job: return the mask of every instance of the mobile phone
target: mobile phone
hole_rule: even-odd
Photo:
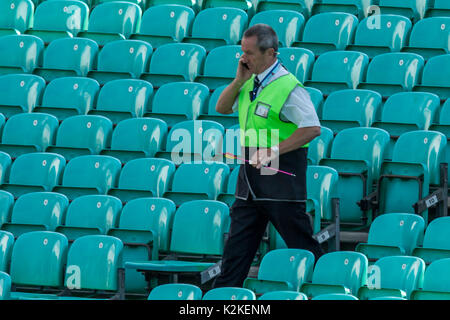
[[[246,63],[242,62],[241,62],[246,69],[249,69],[248,65]]]

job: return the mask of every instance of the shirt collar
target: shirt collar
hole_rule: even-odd
[[[274,68],[278,61],[278,59],[276,59],[276,61],[270,66],[261,73],[257,75],[258,80],[261,81],[262,81],[272,68]]]

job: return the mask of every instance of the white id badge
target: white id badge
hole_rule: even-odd
[[[255,110],[255,114],[259,116],[264,118],[268,118],[269,111],[271,107],[270,105],[260,102],[258,102],[258,103]]]

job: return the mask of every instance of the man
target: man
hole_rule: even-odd
[[[214,286],[241,286],[247,275],[269,221],[273,224],[289,248],[300,248],[310,250],[317,260],[323,253],[319,243],[312,237],[313,233],[310,218],[306,211],[306,181],[307,147],[309,142],[320,134],[320,124],[313,105],[308,94],[299,81],[282,66],[277,58],[278,37],[270,26],[262,24],[257,24],[247,30],[242,38],[241,45],[243,53],[239,61],[235,78],[224,90],[218,100],[216,110],[223,114],[229,114],[238,110],[243,154],[251,163],[243,163],[240,168],[236,191],[236,199],[232,207],[230,233],[224,249],[221,273],[216,280]],[[274,172],[265,168],[271,163],[278,163],[278,169],[286,173]]]

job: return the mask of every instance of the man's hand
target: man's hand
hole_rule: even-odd
[[[242,86],[247,80],[251,78],[252,74],[252,73],[249,69],[244,59],[241,57],[239,60],[238,66],[236,72],[235,81],[241,85]]]
[[[250,164],[258,169],[259,169],[264,166],[267,166],[271,161],[279,156],[278,147],[273,147],[271,148],[261,148],[255,152],[252,156],[250,160]]]

